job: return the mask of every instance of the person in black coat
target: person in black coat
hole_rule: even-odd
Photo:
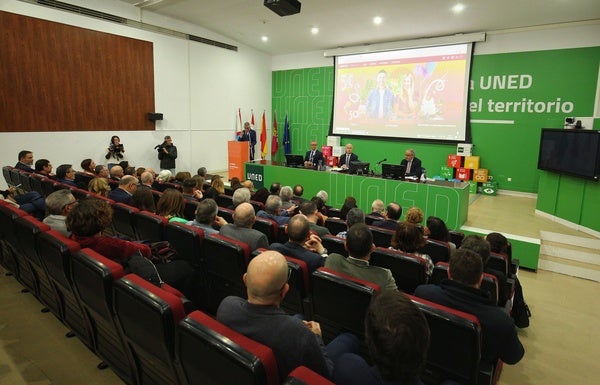
[[[351,161],[358,161],[358,157],[357,155],[353,153],[353,144],[349,143],[345,145],[345,154],[341,155],[339,159],[338,166],[339,167],[345,169],[349,169]]]
[[[304,158],[304,163],[305,167],[310,168],[316,168],[319,164],[319,162],[324,163],[323,153],[317,149],[317,141],[312,139],[310,146],[311,150],[307,151]]]
[[[402,160],[400,165],[406,167],[406,171],[405,176],[413,176],[420,177],[422,173],[422,165],[421,160],[415,157],[415,153],[414,149],[407,149],[405,152],[405,159]]]

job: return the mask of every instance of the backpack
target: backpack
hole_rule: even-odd
[[[515,289],[511,314],[515,324],[519,328],[524,328],[528,327],[530,323],[529,319],[531,316],[531,312],[523,297],[523,292],[522,287],[518,279],[515,279]]]

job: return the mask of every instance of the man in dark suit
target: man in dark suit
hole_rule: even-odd
[[[473,315],[478,318],[482,328],[482,343],[481,362],[495,364],[499,358],[506,364],[515,364],[521,360],[524,355],[524,349],[518,337],[513,321],[505,311],[494,304],[486,294],[479,290],[483,275],[483,262],[480,256],[475,252],[461,248],[454,253],[450,259],[448,274],[450,279],[442,281],[440,285],[429,284],[417,286],[414,295]]]
[[[358,157],[357,155],[353,153],[353,144],[349,143],[345,145],[345,154],[341,155],[339,159],[338,166],[339,167],[343,169],[348,169],[350,166],[350,162],[354,161],[358,161]]]
[[[415,157],[415,153],[414,149],[407,149],[405,152],[405,159],[401,161],[401,167],[403,164],[406,168],[405,176],[412,176],[421,177],[422,171],[421,160]]]
[[[310,168],[316,168],[319,164],[319,162],[323,163],[324,158],[322,153],[317,148],[317,141],[312,139],[310,146],[311,150],[306,152],[304,159],[304,163],[305,167]]]
[[[234,223],[224,225],[220,230],[220,234],[227,237],[235,239],[248,245],[251,251],[253,251],[259,248],[267,248],[269,244],[266,234],[252,228],[255,221],[255,212],[253,206],[249,203],[243,202],[236,207],[233,217]]]
[[[239,135],[238,141],[242,141],[243,142],[245,141],[250,142],[249,145],[249,157],[250,161],[254,161],[254,146],[255,146],[257,142],[256,135],[256,131],[252,129],[249,122],[245,122],[244,125],[244,130],[240,136]]]
[[[36,171],[31,167],[34,163],[33,153],[27,150],[23,150],[19,152],[18,157],[18,161],[15,166],[15,168],[32,173]]]
[[[397,202],[392,202],[387,205],[386,211],[386,217],[381,220],[373,222],[372,226],[383,228],[391,230],[396,230],[397,225],[399,220],[402,213],[402,208]]]
[[[114,200],[115,202],[119,202],[127,204],[131,201],[132,194],[136,191],[138,185],[138,181],[136,177],[128,175],[120,179],[118,183],[118,187],[108,193],[108,198]]]

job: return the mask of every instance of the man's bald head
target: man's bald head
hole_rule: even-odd
[[[245,202],[238,205],[235,209],[234,215],[233,219],[236,226],[241,227],[251,228],[255,220],[255,212],[253,206],[250,204]]]
[[[249,263],[244,279],[247,289],[248,299],[250,303],[257,304],[266,304],[279,306],[279,304],[287,292],[289,288],[287,284],[288,274],[288,265],[283,255],[276,251],[269,250],[260,254]]]
[[[110,168],[110,176],[113,177],[119,177],[119,178],[123,177],[124,173],[122,166],[116,165]]]
[[[302,214],[297,214],[290,219],[288,223],[287,230],[288,235],[290,241],[295,243],[302,244],[307,240],[310,234],[310,227],[309,222],[306,216]]]

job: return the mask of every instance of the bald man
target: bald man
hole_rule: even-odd
[[[281,380],[285,378],[295,368],[302,365],[330,379],[334,363],[343,352],[358,352],[359,340],[348,332],[336,337],[326,348],[323,343],[319,323],[312,321],[303,321],[297,317],[289,315],[280,309],[280,304],[289,289],[287,263],[283,255],[275,251],[265,251],[253,259],[248,266],[247,273],[242,277],[247,288],[248,300],[232,296],[224,298],[217,311],[217,320],[237,331],[271,348],[275,355]]]
[[[117,165],[110,167],[110,179],[112,180],[119,181],[124,175],[124,171],[122,167],[118,165]]]
[[[255,221],[255,212],[253,206],[247,202],[243,202],[236,207],[233,216],[234,224],[227,224],[220,229],[220,234],[227,237],[246,243],[252,251],[253,251],[259,248],[268,248],[269,244],[266,234],[252,228]]]

